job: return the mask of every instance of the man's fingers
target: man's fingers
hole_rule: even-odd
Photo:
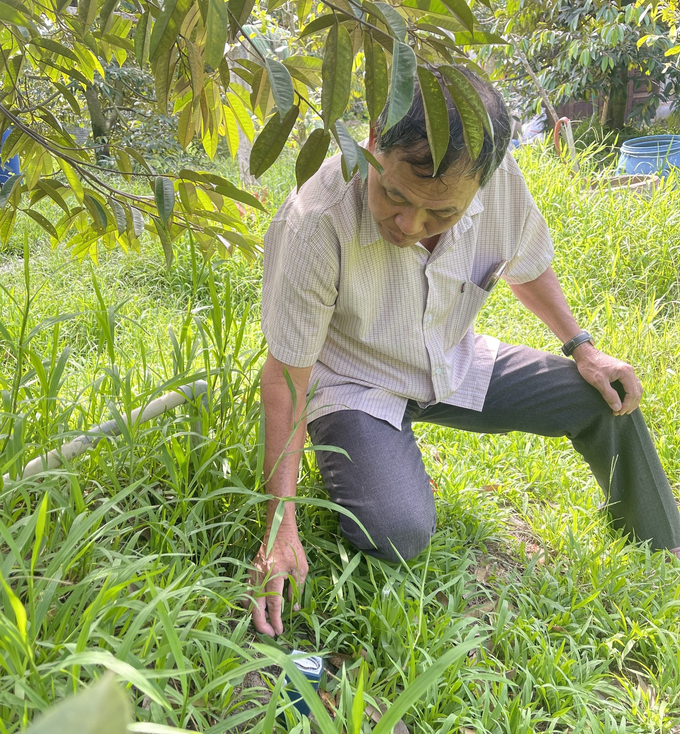
[[[274,637],[276,633],[272,625],[267,622],[265,610],[266,597],[262,596],[254,600],[251,607],[251,612],[254,628],[259,632]]]
[[[601,380],[595,385],[602,395],[614,413],[618,414],[622,407],[621,400],[617,392],[607,380]]]
[[[625,395],[623,403],[619,413],[620,415],[632,413],[639,405],[643,391],[641,383],[631,368],[629,370],[623,371],[616,378],[620,383],[625,391]]]
[[[266,586],[267,595],[266,597],[266,606],[269,618],[269,622],[275,633],[279,635],[283,633],[283,625],[281,617],[282,607],[282,597],[284,582],[283,576],[277,576],[269,581]]]

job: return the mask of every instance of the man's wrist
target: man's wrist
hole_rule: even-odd
[[[597,348],[589,341],[582,343],[574,349],[571,355],[575,362],[586,360],[598,352]]]
[[[573,356],[574,352],[583,345],[588,343],[592,346],[594,341],[588,331],[582,330],[562,345],[562,352],[567,357]]]
[[[297,525],[295,507],[295,502],[284,502],[280,499],[274,499],[268,501],[266,524],[266,535],[269,535],[269,531],[273,523],[276,512],[281,503],[283,506],[283,516],[280,521],[279,532],[289,535],[297,535]]]

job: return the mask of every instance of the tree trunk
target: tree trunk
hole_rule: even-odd
[[[615,130],[619,130],[623,128],[626,120],[625,118],[628,96],[628,71],[627,67],[618,67],[612,72],[611,79],[611,88],[607,99],[603,117],[603,122],[604,126]]]
[[[93,85],[88,85],[85,90],[84,94],[86,101],[91,122],[93,139],[96,146],[96,155],[98,159],[102,157],[110,157],[110,150],[107,144],[112,122],[115,117],[115,112],[111,117],[107,117],[102,108],[97,88]]]
[[[250,173],[250,157],[252,145],[239,126],[238,128],[239,138],[239,144],[236,156],[239,170],[241,186],[247,189],[253,189],[259,186],[260,182]],[[228,56],[230,59],[248,58],[252,58],[251,54],[241,46],[236,46],[230,50]],[[250,91],[249,85],[244,82],[240,83]]]

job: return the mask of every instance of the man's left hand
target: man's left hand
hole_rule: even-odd
[[[629,414],[638,408],[643,391],[641,383],[632,366],[624,362],[599,351],[589,343],[585,343],[575,349],[573,355],[580,373],[583,378],[600,392],[613,411],[614,415],[622,415]],[[612,387],[612,383],[618,381],[626,392],[622,403],[617,391]]]

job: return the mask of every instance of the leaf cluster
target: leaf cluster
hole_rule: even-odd
[[[672,28],[661,11],[653,12],[651,5],[644,3],[620,3],[609,0],[560,0],[554,3],[519,0],[507,0],[496,10],[494,24],[495,30],[511,36],[527,57],[554,104],[576,100],[591,101],[628,85],[631,72],[637,73],[637,85],[648,89],[652,99],[635,113],[646,122],[651,118],[660,102],[675,101],[680,87],[680,69],[670,61],[668,53],[673,45]],[[495,49],[486,49],[482,56],[495,62],[497,76],[507,79],[518,107],[524,110],[540,105],[539,96],[520,60],[511,47]]]
[[[447,118],[441,87],[433,82],[430,64],[444,65],[444,79],[461,112],[470,153],[476,156],[488,118],[476,93],[452,65],[471,62],[465,50],[484,43],[501,43],[503,39],[483,29],[464,0],[406,0],[398,5],[368,0],[325,0],[315,9],[310,2],[270,2],[265,13],[251,0],[166,0],[161,7],[148,0],[131,5],[123,0],[80,0],[76,8],[61,0],[16,0],[0,4],[0,134],[7,133],[1,151],[2,161],[19,155],[22,175],[8,180],[0,191],[0,241],[9,242],[19,211],[33,218],[56,243],[66,241],[77,257],[95,257],[99,245],[137,248],[142,230],[160,238],[170,264],[176,239],[189,230],[204,253],[230,252],[233,245],[252,255],[258,247],[239,221],[245,194],[208,180],[199,172],[160,171],[136,134],[144,123],[175,119],[177,142],[185,150],[196,140],[211,159],[216,156],[221,140],[233,158],[246,141],[254,142],[250,159],[250,173],[257,178],[277,160],[297,123],[304,124],[310,114],[319,120],[296,158],[296,179],[299,187],[319,168],[334,138],[342,153],[344,174],[366,176],[373,157],[353,140],[342,120],[361,69],[369,118],[374,121],[389,97],[388,127],[402,119],[412,100],[416,75],[425,89],[430,147],[437,164],[445,151]],[[284,10],[289,23],[285,54],[270,42],[261,19],[273,29]],[[35,208],[43,198],[58,204],[64,217],[49,223]],[[147,182],[149,195],[130,192],[131,180]]]

